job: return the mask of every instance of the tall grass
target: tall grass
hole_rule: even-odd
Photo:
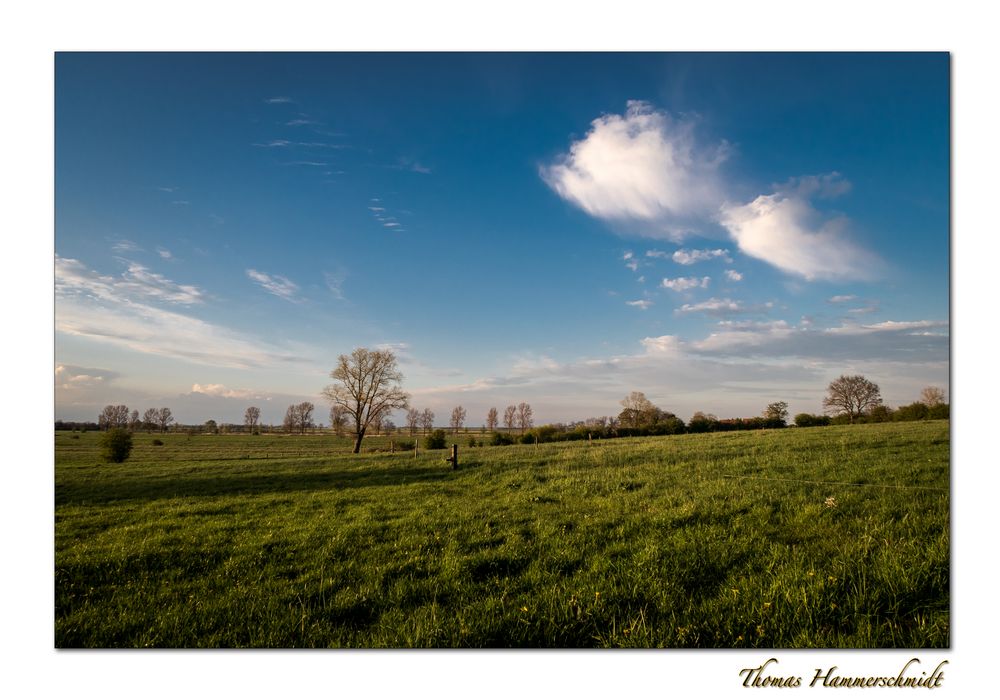
[[[351,454],[333,437],[203,436],[136,436],[132,458],[124,464],[103,464],[94,434],[56,436],[56,646],[68,647],[946,647],[949,643],[949,427],[947,422],[881,424],[485,448],[460,448],[461,469],[452,472],[443,452]]]

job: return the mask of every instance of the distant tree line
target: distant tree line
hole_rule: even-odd
[[[786,428],[788,424],[788,402],[778,400],[767,405],[758,416],[720,419],[713,414],[697,411],[686,423],[676,415],[653,404],[642,391],[634,391],[620,401],[621,409],[617,415],[596,417],[582,421],[534,426],[532,406],[525,402],[506,406],[502,418],[496,406],[488,410],[482,430],[490,434],[489,444],[533,443],[572,440]],[[349,356],[341,355],[336,369],[330,374],[338,383],[327,387],[322,394],[331,400],[330,427],[338,436],[353,431],[356,453],[367,430],[391,434],[397,430],[390,417],[393,410],[405,409],[405,428],[411,436],[421,430],[436,447],[445,431],[434,431],[435,412],[410,406],[409,397],[399,386],[402,376],[390,351],[358,348]],[[836,424],[949,419],[950,408],[940,387],[926,387],[916,402],[893,409],[883,403],[878,385],[860,375],[844,375],[829,383],[821,414],[798,413],[794,418],[796,428]],[[220,424],[210,419],[200,426],[179,426],[168,408],[149,408],[142,415],[124,405],[107,405],[94,422],[55,421],[56,430],[140,430],[165,432],[182,428],[189,433],[270,432],[275,428],[261,424],[259,407],[247,407],[243,425]],[[313,420],[314,405],[308,401],[288,406],[281,431],[302,434],[317,427]],[[465,428],[468,412],[461,404],[452,409],[449,425],[453,434]]]

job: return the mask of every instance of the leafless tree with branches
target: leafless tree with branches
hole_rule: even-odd
[[[451,414],[450,426],[453,433],[457,433],[460,430],[464,423],[468,412],[461,406],[456,406],[453,410]]]
[[[533,412],[529,404],[522,402],[517,406],[517,423],[522,434],[533,426]]]
[[[851,423],[856,419],[882,402],[879,386],[860,375],[847,376],[843,375],[829,384],[827,396],[823,400],[823,407],[827,413],[846,413]]]
[[[517,407],[513,405],[510,405],[506,407],[504,415],[504,424],[508,431],[513,430],[516,421],[517,411]]]
[[[260,411],[259,407],[251,406],[246,409],[244,417],[244,423],[251,433],[255,430],[259,422],[260,416]]]
[[[365,434],[375,418],[395,409],[404,409],[408,407],[409,395],[403,391],[400,385],[403,377],[397,366],[397,359],[391,350],[372,350],[365,348],[357,348],[349,355],[339,355],[337,367],[329,374],[337,383],[326,387],[322,393],[332,404],[342,406],[347,416],[354,422],[355,436],[354,453],[358,453]]]

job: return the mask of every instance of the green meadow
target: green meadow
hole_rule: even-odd
[[[472,448],[458,435],[460,468],[452,471],[443,451],[389,453],[387,438],[374,438],[361,455],[350,455],[348,439],[325,436],[135,434],[133,455],[121,465],[102,462],[97,433],[55,433],[55,646],[60,647],[339,647],[940,648],[949,646],[949,424],[946,420]]]

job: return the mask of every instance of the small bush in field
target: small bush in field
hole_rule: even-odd
[[[107,431],[101,438],[102,455],[107,461],[119,463],[124,462],[130,454],[132,449],[132,437],[130,432],[121,428],[114,428]]]
[[[416,444],[415,441],[396,441],[396,447],[401,451],[409,451],[414,449]]]
[[[445,449],[447,442],[446,433],[442,429],[437,429],[425,437],[425,449]]]
[[[494,432],[491,437],[490,445],[495,446],[511,445],[514,444],[514,437],[507,433]]]
[[[163,441],[158,438],[154,439],[153,439],[151,444],[155,446],[161,446],[164,444]]]

